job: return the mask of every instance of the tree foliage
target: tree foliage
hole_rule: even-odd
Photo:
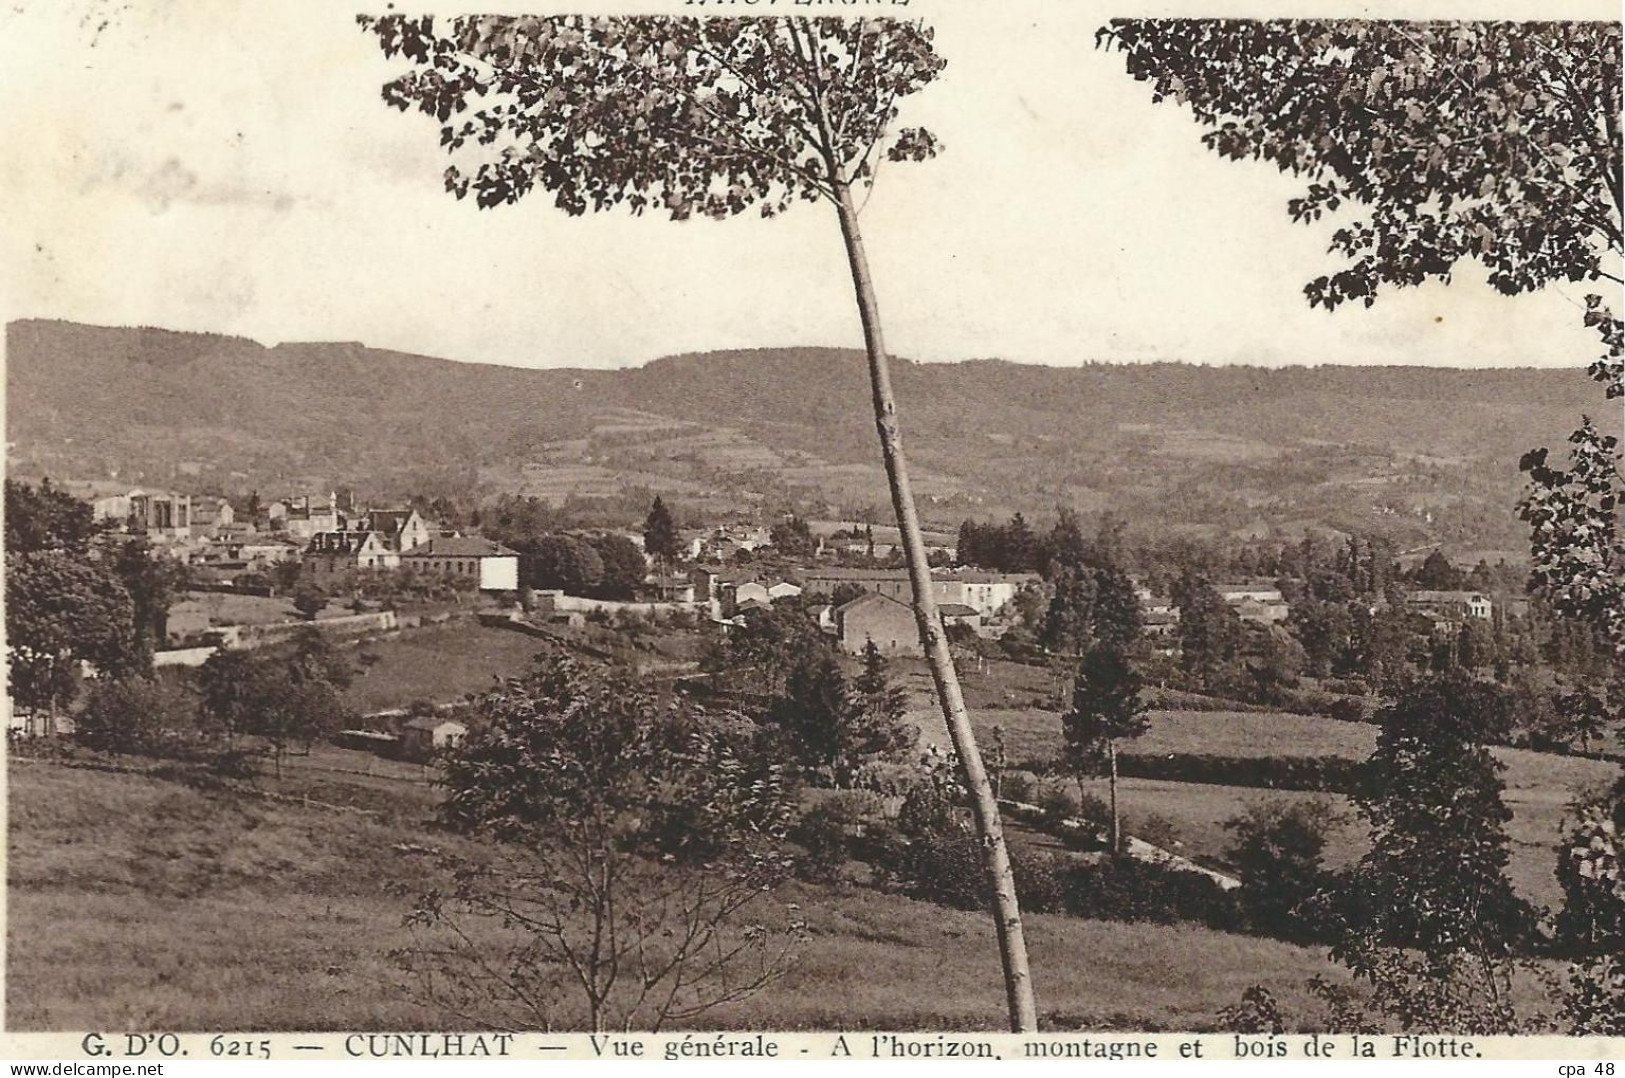
[[[81,676],[80,662],[88,663],[107,677],[136,672],[140,666],[133,607],[127,590],[105,567],[68,550],[47,548],[19,554],[7,551],[5,580],[8,665],[12,700],[26,708],[51,709],[70,698]]]
[[[1403,1028],[1473,1032],[1514,1032],[1519,1021],[1510,992],[1512,966],[1520,948],[1532,935],[1535,915],[1514,893],[1506,874],[1509,852],[1501,767],[1481,742],[1493,705],[1493,691],[1458,674],[1409,685],[1377,717],[1381,733],[1354,800],[1371,833],[1371,848],[1338,888],[1333,906],[1322,911],[1334,922],[1333,956],[1371,986],[1373,1007]]]
[[[242,736],[258,736],[270,750],[279,774],[290,747],[309,744],[340,729],[351,716],[342,694],[354,675],[354,669],[339,656],[318,629],[306,628],[284,647],[254,654],[219,649],[199,670],[198,687],[205,715],[230,745]]]
[[[832,197],[831,163],[853,184],[873,179],[878,145],[890,160],[919,159],[935,154],[936,138],[920,128],[892,132],[898,101],[933,81],[944,65],[932,48],[932,31],[918,24],[876,19],[466,16],[439,27],[432,16],[359,16],[389,57],[402,56],[416,66],[384,87],[385,102],[403,110],[417,109],[441,122],[441,144],[455,159],[445,172],[446,190],[486,207],[514,202],[539,187],[572,216],[619,206],[638,214],[655,208],[680,221],[696,214],[721,218],[754,208],[771,217],[798,201]]]
[[[816,553],[817,543],[806,521],[798,517],[793,517],[775,523],[770,529],[769,540],[775,551],[787,557],[809,557]]]
[[[308,620],[315,620],[328,604],[329,597],[324,589],[311,581],[299,585],[292,598],[292,603],[296,611]]]
[[[788,812],[779,765],[748,752],[748,726],[719,722],[698,711],[659,697],[625,671],[595,672],[570,660],[541,656],[536,671],[487,695],[480,703],[482,728],[444,761],[444,784],[449,792],[440,812],[451,826],[507,839],[567,834],[583,828],[615,830],[619,843],[649,854],[703,862],[750,843],[753,836],[776,837],[783,832]]]
[[[848,682],[834,656],[828,650],[801,654],[786,676],[784,687],[767,709],[766,719],[781,736],[787,749],[806,771],[838,787],[850,787],[866,764],[904,757],[914,746],[918,731],[904,720],[908,701],[902,688],[891,686],[884,657],[871,641],[864,650],[864,668],[858,677]]]
[[[5,523],[4,548],[7,553],[21,554],[49,550],[62,550],[79,554],[86,553],[97,531],[91,505],[52,486],[48,478],[37,487],[7,478],[5,482]]]
[[[850,721],[854,757],[883,759],[903,756],[914,750],[918,737],[918,729],[907,721],[908,695],[905,689],[891,681],[888,662],[873,641],[867,641],[862,654],[862,670],[851,682],[851,704],[853,711]]]
[[[1227,674],[1239,655],[1242,646],[1243,628],[1236,612],[1204,578],[1187,574],[1176,590],[1174,599],[1180,615],[1178,628],[1181,664],[1201,689],[1212,691],[1223,688]]]
[[[782,601],[767,609],[752,611],[742,624],[731,628],[708,659],[707,665],[713,674],[724,676],[741,690],[772,695],[780,692],[792,669],[830,653],[830,642],[804,608],[791,601]]]
[[[676,557],[679,552],[679,535],[672,513],[662,498],[656,495],[644,523],[644,551],[651,556],[668,560]]]
[[[545,535],[528,543],[519,544],[528,585],[535,588],[561,590],[572,595],[587,595],[597,591],[604,579],[604,561],[592,543],[570,535]]]
[[[156,552],[143,538],[129,538],[114,544],[110,560],[111,566],[131,597],[133,618],[138,646],[146,656],[162,648],[167,639],[168,610],[187,583],[187,572],[183,563]]]
[[[1143,684],[1130,659],[1120,648],[1102,642],[1090,648],[1081,659],[1075,681],[1071,708],[1062,718],[1066,761],[1072,773],[1095,774],[1103,767],[1108,743],[1140,736],[1149,730],[1146,706],[1141,697]]]
[[[623,535],[606,534],[593,537],[591,547],[598,555],[602,570],[595,590],[601,598],[618,600],[632,599],[644,580],[647,570],[643,555],[634,542]]]
[[[1147,707],[1142,698],[1143,683],[1126,649],[1105,640],[1095,643],[1079,659],[1070,708],[1061,718],[1064,741],[1063,758],[1068,771],[1081,781],[1085,775],[1108,774],[1111,781],[1111,847],[1114,853],[1121,851],[1121,824],[1117,801],[1117,749],[1119,741],[1136,738],[1150,730]]]
[[[1482,264],[1489,283],[1507,295],[1531,291],[1555,281],[1620,280],[1606,257],[1621,246],[1620,27],[1617,23],[1291,21],[1123,19],[1101,30],[1098,42],[1123,53],[1129,75],[1152,86],[1153,99],[1179,101],[1208,129],[1202,142],[1224,157],[1261,159],[1309,182],[1287,208],[1293,220],[1309,222],[1354,203],[1368,215],[1337,228],[1330,247],[1347,265],[1305,285],[1309,303],[1330,309],[1354,299],[1370,307],[1382,286],[1414,286],[1430,279],[1448,281],[1463,260]]]
[[[1625,657],[1625,534],[1620,527],[1620,514],[1625,508],[1625,479],[1621,472],[1618,438],[1601,433],[1588,419],[1571,436],[1570,462],[1567,470],[1551,466],[1545,448],[1526,454],[1521,465],[1532,483],[1520,506],[1520,514],[1531,527],[1532,588],[1548,600],[1557,613],[1591,627]]]
[[[793,810],[780,767],[748,751],[748,732],[658,697],[624,671],[595,672],[568,660],[543,658],[534,672],[488,694],[480,703],[481,722],[466,741],[445,756],[443,818],[458,829],[506,840],[498,856],[483,863],[454,862],[451,887],[422,896],[413,919],[431,935],[401,957],[434,999],[465,1020],[522,1028],[581,1022],[594,1031],[612,1027],[657,1029],[669,1021],[689,1021],[719,1005],[748,997],[784,973],[800,930],[792,916],[772,928],[756,916],[765,894],[784,878],[790,864],[779,848]]]
[[[199,731],[199,699],[188,685],[166,678],[129,677],[102,681],[93,687],[82,711],[76,718],[75,737],[91,748],[114,753],[163,753],[195,738]]]
[[[1434,953],[1483,948],[1504,955],[1528,935],[1530,911],[1513,894],[1505,873],[1510,849],[1505,827],[1512,815],[1503,802],[1502,767],[1483,745],[1502,720],[1496,690],[1459,674],[1414,684],[1376,716],[1381,732],[1355,800],[1372,833],[1372,849],[1362,862],[1357,885],[1371,900],[1375,927],[1384,944]]]
[[[1330,881],[1323,860],[1329,831],[1340,822],[1328,803],[1321,801],[1296,802],[1268,801],[1248,805],[1244,813],[1225,822],[1225,828],[1235,836],[1226,854],[1236,866],[1242,881],[1238,899],[1249,928],[1256,932],[1303,943],[1319,940],[1322,930],[1311,901]]]
[[[1558,943],[1573,961],[1564,1001],[1569,1030],[1577,1035],[1625,1036],[1625,779],[1603,795],[1580,799],[1574,808],[1559,856],[1556,874],[1566,899],[1556,921]]]

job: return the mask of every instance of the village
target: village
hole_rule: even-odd
[[[145,489],[108,491],[108,482],[68,480],[54,488],[85,497],[102,536],[139,538],[148,557],[182,567],[186,592],[166,611],[164,638],[151,657],[154,667],[199,667],[218,651],[277,646],[310,627],[341,641],[466,621],[545,633],[583,628],[589,619],[673,621],[725,635],[788,600],[841,652],[857,657],[871,644],[887,657],[921,657],[910,582],[897,544],[877,543],[873,526],[847,522],[803,522],[791,513],[770,525],[729,521],[712,527],[674,528],[650,551],[650,533],[631,527],[608,533],[640,556],[643,572],[624,581],[611,598],[549,586],[529,557],[490,538],[443,526],[411,505],[368,509],[351,490],[264,501]],[[953,535],[930,533],[933,595],[944,626],[968,654],[999,654],[997,643],[1014,627],[1024,638],[1039,630],[1055,589],[1038,571],[993,571],[957,563]],[[1483,590],[1415,587],[1373,596],[1364,609],[1374,616],[1393,600],[1434,637],[1450,640],[1468,624],[1492,625],[1498,608]],[[1240,625],[1285,638],[1293,610],[1277,580],[1220,580],[1210,585]],[[1180,607],[1171,596],[1133,580],[1142,632],[1155,655],[1178,662]],[[345,740],[393,751],[395,740],[432,721],[395,712],[371,716],[400,722],[400,732],[344,730]],[[439,719],[432,743],[401,750],[415,759],[467,730],[455,719]],[[266,612],[302,593],[311,605],[294,618],[267,621]],[[21,707],[13,711],[12,728],[26,735],[40,731],[38,717]],[[1525,617],[1529,604],[1521,596],[1502,596],[1501,616]],[[234,624],[224,612],[257,608],[247,621]],[[667,672],[700,668],[693,662],[666,665]],[[670,513],[661,502],[650,516]]]

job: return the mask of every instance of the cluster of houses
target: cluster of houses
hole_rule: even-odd
[[[697,566],[690,572],[691,590],[687,600],[705,608],[713,621],[734,625],[781,599],[799,596],[815,602],[813,611],[825,631],[838,640],[845,651],[858,654],[871,641],[886,654],[920,655],[920,646],[912,610],[912,583],[905,569],[851,569],[825,568],[797,569],[783,576],[764,575],[743,569]],[[982,636],[997,637],[1008,626],[1011,603],[1022,590],[1040,583],[1037,574],[938,569],[932,572],[933,595],[945,626],[965,625]]]
[[[97,517],[146,536],[172,555],[225,576],[298,560],[306,577],[320,584],[365,571],[406,571],[463,578],[479,591],[511,593],[520,590],[519,554],[491,540],[443,531],[412,508],[360,509],[349,492],[283,498],[262,506],[259,523],[241,520],[228,500],[163,490],[109,489],[83,490]],[[801,596],[812,602],[822,625],[847,651],[859,651],[871,640],[887,652],[919,654],[912,609],[912,585],[905,569],[800,567],[778,575],[719,565],[772,545],[769,528],[738,522],[685,536],[688,574],[649,575],[644,591],[657,602],[695,606],[717,623],[734,624],[782,599]],[[937,568],[932,573],[933,596],[946,626],[965,626],[983,636],[998,637],[1010,623],[1011,606],[1018,593],[1041,582],[1036,574]],[[1441,631],[1493,616],[1493,602],[1479,591],[1416,590],[1404,596],[1405,609],[1429,620]],[[1213,588],[1244,623],[1267,627],[1287,621],[1291,607],[1276,584],[1267,580],[1218,583]],[[1180,614],[1170,598],[1137,588],[1146,634],[1170,647]],[[851,527],[815,535],[820,550],[875,552],[876,529]]]
[[[896,526],[878,526],[849,521],[814,521],[809,524],[815,557],[848,556],[885,559],[901,553],[902,547]],[[755,553],[772,547],[771,528],[754,524],[736,522],[683,534],[683,552],[689,562],[728,563],[743,553]],[[955,538],[940,532],[924,532],[923,536],[927,552],[952,560]]]
[[[225,580],[246,572],[263,573],[282,563],[299,561],[305,540],[272,526],[263,526],[242,518],[228,499],[161,489],[133,488],[108,481],[68,481],[58,487],[88,501],[96,521],[119,532],[146,537],[156,551],[201,570],[200,575]]]
[[[1494,602],[1482,592],[1466,590],[1414,590],[1404,596],[1404,609],[1429,621],[1437,631],[1453,631],[1469,620],[1491,620],[1494,612]],[[1290,617],[1290,605],[1277,585],[1268,582],[1217,583],[1213,589],[1237,615],[1243,623],[1268,627],[1284,622]],[[1144,630],[1153,639],[1174,637],[1178,632],[1179,612],[1170,597],[1156,595],[1142,585],[1136,588],[1141,608]],[[1372,608],[1374,613],[1384,604],[1380,602]]]
[[[299,495],[271,501],[260,507],[258,521],[241,519],[229,499],[163,490],[111,488],[105,483],[82,483],[73,491],[89,501],[96,519],[129,533],[145,536],[158,550],[219,581],[229,581],[247,573],[265,573],[282,563],[299,562],[308,578],[320,583],[368,570],[407,570],[468,579],[478,590],[511,592],[519,589],[519,554],[490,540],[445,532],[411,508],[359,509],[351,492],[330,492],[323,496]]]
[[[913,586],[905,569],[800,568],[783,577],[765,576],[749,570],[699,566],[693,569],[680,600],[704,606],[714,622],[734,623],[782,598],[801,595],[812,602],[821,626],[848,652],[858,653],[871,641],[885,653],[918,656],[920,648],[912,607]],[[985,637],[996,638],[1010,625],[1012,603],[1022,590],[1041,584],[1037,574],[940,569],[932,571],[932,592],[945,627],[964,626]],[[1417,590],[1405,595],[1405,609],[1429,620],[1439,630],[1459,628],[1465,620],[1492,618],[1493,602],[1481,592]],[[1290,605],[1278,586],[1272,582],[1242,581],[1214,585],[1214,590],[1243,623],[1264,627],[1278,626],[1290,617]],[[1143,585],[1137,588],[1145,631],[1165,651],[1173,650],[1180,614],[1171,598],[1155,594]]]
[[[355,573],[398,570],[466,579],[478,591],[514,592],[519,588],[519,554],[489,539],[447,533],[432,527],[414,508],[337,513],[320,521],[335,526],[312,531],[301,558],[306,577],[318,583],[349,577]]]

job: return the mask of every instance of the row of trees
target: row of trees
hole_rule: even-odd
[[[330,736],[348,722],[352,714],[342,697],[355,672],[317,629],[302,630],[288,645],[260,652],[218,651],[193,675],[179,669],[98,679],[76,719],[76,738],[89,747],[106,752],[203,760],[231,772],[246,768],[253,748],[268,749],[279,778],[287,752]]]
[[[622,535],[607,533],[585,536],[561,534],[525,534],[509,531],[487,532],[493,538],[516,550],[520,556],[520,583],[523,587],[539,589],[560,589],[570,594],[608,599],[627,600],[634,598],[645,579],[647,568],[643,553],[632,540]]]

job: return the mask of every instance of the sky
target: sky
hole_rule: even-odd
[[[862,343],[836,222],[825,205],[801,204],[779,220],[690,221],[603,213],[570,219],[541,197],[486,212],[443,192],[437,123],[385,107],[378,90],[402,65],[384,59],[340,0],[9,0],[0,18],[0,180],[0,309],[5,315],[228,332],[264,341],[343,340],[468,361],[534,366],[620,367],[690,350]],[[1002,0],[997,4],[914,0],[901,13],[931,21],[948,68],[939,82],[905,104],[903,123],[930,126],[945,145],[936,161],[884,168],[863,218],[891,351],[928,362],[992,357],[1045,364],[1172,359],[1209,363],[1584,367],[1598,346],[1579,321],[1586,285],[1502,298],[1467,266],[1454,283],[1384,294],[1373,309],[1309,310],[1301,286],[1337,264],[1324,250],[1332,225],[1293,225],[1284,207],[1299,185],[1264,164],[1226,162],[1202,148],[1196,123],[1124,75],[1121,57],[1094,49],[1094,31],[1109,14],[1204,14],[1196,0],[1128,0],[1110,7],[1078,0]],[[1487,15],[1489,5],[1240,1],[1224,14]],[[1617,5],[1559,0],[1499,14],[1618,18]],[[644,11],[694,14],[682,0],[639,0]],[[582,0],[566,10],[606,9],[600,0]]]

